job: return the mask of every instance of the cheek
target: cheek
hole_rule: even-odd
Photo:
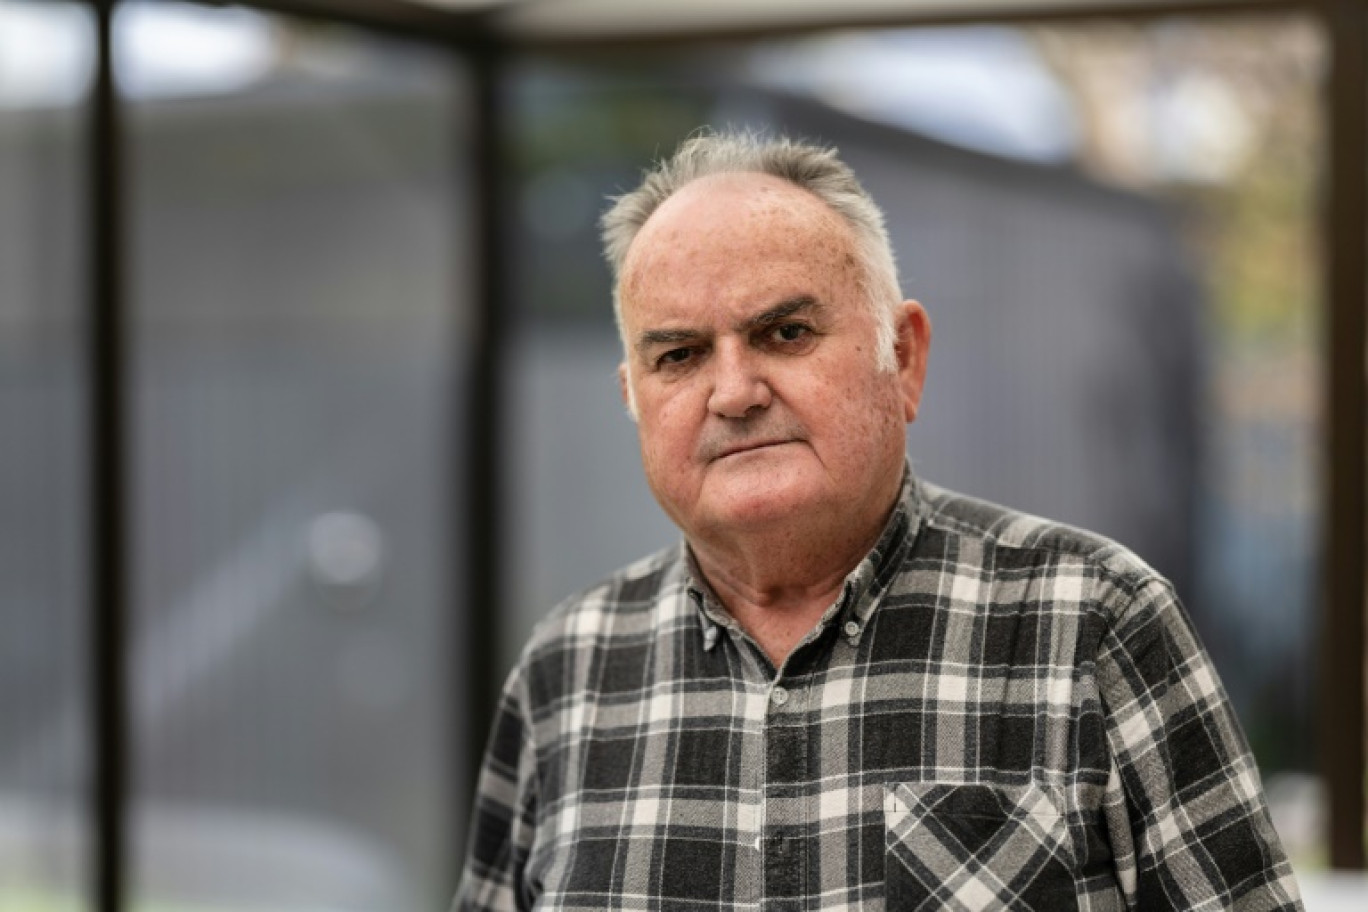
[[[898,421],[901,411],[901,402],[896,391],[885,375],[872,376],[846,371],[827,375],[826,382],[813,386],[807,399],[810,406],[808,413],[818,426],[823,426],[831,432],[831,441],[845,455],[860,461],[868,457],[866,447],[888,436],[902,433],[902,426]]]
[[[643,455],[654,465],[678,464],[687,461],[692,451],[698,423],[688,406],[685,397],[655,390],[644,400],[639,399],[638,429],[642,445]]]
[[[792,394],[788,399],[801,399],[807,412],[828,424],[839,424],[856,422],[865,411],[859,404],[870,400],[871,387],[857,372],[832,368],[797,377],[795,384],[791,385]]]

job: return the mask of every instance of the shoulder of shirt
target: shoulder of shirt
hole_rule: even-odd
[[[561,648],[569,638],[581,640],[607,634],[630,635],[633,628],[643,629],[653,623],[652,615],[663,597],[684,588],[684,545],[677,543],[633,562],[560,602],[535,626],[521,656],[524,661],[544,650]]]
[[[1152,585],[1171,588],[1169,582],[1133,551],[1106,536],[1064,523],[1022,512],[984,500],[955,492],[920,480],[920,515],[925,526],[949,535],[977,539],[994,548],[1038,553],[1042,560],[1057,560],[1061,557],[1072,557],[1096,570],[1111,583],[1131,593]]]

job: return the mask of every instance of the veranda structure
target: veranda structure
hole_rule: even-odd
[[[636,3],[617,0],[242,0],[241,6],[390,33],[433,44],[466,61],[474,85],[468,198],[473,201],[475,313],[472,381],[462,387],[468,424],[458,444],[467,454],[461,487],[471,522],[486,533],[469,537],[467,563],[471,568],[499,566],[500,368],[505,347],[508,251],[499,243],[511,204],[500,196],[507,164],[499,146],[506,129],[500,98],[509,55],[527,51],[565,51],[588,55],[600,50],[808,33],[837,27],[1071,21],[1298,11],[1322,20],[1331,62],[1324,110],[1329,136],[1323,204],[1326,322],[1324,540],[1320,751],[1328,790],[1330,862],[1337,868],[1363,869],[1365,585],[1368,514],[1368,185],[1368,7],[1366,0],[1197,0],[1188,3],[1163,0],[854,0],[838,3],[815,0],[682,0],[676,3]],[[128,662],[128,374],[126,104],[115,87],[112,33],[115,0],[86,0],[98,22],[96,79],[87,109],[90,274],[88,287],[90,428],[88,460],[91,576],[89,680],[96,789],[92,810],[96,908],[108,912],[125,908],[129,761]],[[467,723],[481,733],[497,692],[492,659],[497,631],[492,620],[452,646],[467,659]],[[470,604],[500,605],[497,574],[472,573],[463,596]],[[462,741],[479,746],[482,733]]]

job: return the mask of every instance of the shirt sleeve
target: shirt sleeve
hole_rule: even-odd
[[[521,910],[531,908],[533,896],[527,888],[524,875],[535,829],[537,802],[534,746],[521,677],[516,669],[505,684],[479,776],[462,876],[451,908],[453,912],[476,910]]]
[[[1114,770],[1113,781],[1124,795],[1124,819],[1130,830],[1119,842],[1130,844],[1116,856],[1119,878],[1132,907],[1144,910],[1178,909],[1301,910],[1296,883],[1268,814],[1256,764],[1209,659],[1167,582],[1155,577],[1130,595],[1101,644],[1097,670]]]

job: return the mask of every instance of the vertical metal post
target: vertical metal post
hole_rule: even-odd
[[[472,368],[468,384],[468,425],[462,442],[468,454],[467,497],[469,514],[467,575],[466,626],[461,651],[467,658],[468,730],[476,735],[467,739],[469,784],[473,790],[498,693],[497,673],[503,603],[501,580],[503,539],[501,449],[505,436],[502,421],[502,381],[508,306],[504,268],[505,222],[504,130],[501,101],[504,48],[489,36],[471,54],[473,82],[472,155],[471,177],[475,212],[473,246],[477,314]]]
[[[1325,491],[1325,554],[1326,606],[1322,633],[1321,762],[1327,788],[1330,864],[1338,869],[1364,868],[1365,678],[1365,575],[1368,458],[1364,435],[1368,421],[1368,140],[1368,10],[1362,0],[1327,0],[1324,15],[1331,56],[1328,91],[1329,150],[1326,210],[1326,229],[1328,314],[1326,332],[1328,358],[1326,432],[1328,458]]]
[[[125,679],[128,479],[126,471],[125,314],[123,309],[121,119],[113,72],[112,25],[117,0],[94,0],[97,40],[88,152],[91,209],[89,225],[90,261],[89,382],[90,610],[89,632],[91,741],[94,753],[93,787],[91,791],[93,827],[92,867],[94,908],[100,912],[121,912],[125,892],[127,764],[126,760],[127,710]]]
[[[90,604],[91,612],[89,629],[91,741],[94,754],[93,786],[91,792],[93,901],[97,912],[120,912],[124,901],[127,712],[125,681],[127,529],[126,416],[122,247],[121,120],[113,73],[112,28],[116,0],[94,0],[97,40],[88,152],[91,209],[89,225],[90,260],[89,383]]]

